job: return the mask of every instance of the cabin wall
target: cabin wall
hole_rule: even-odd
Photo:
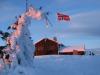
[[[59,52],[59,55],[84,55],[85,53],[86,52],[82,51],[73,50],[73,52]]]
[[[35,54],[36,56],[41,55],[47,55],[58,54],[58,44],[54,42],[50,41],[42,41],[38,43],[35,45]]]

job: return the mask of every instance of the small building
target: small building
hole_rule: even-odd
[[[35,56],[44,55],[49,55],[58,54],[58,44],[56,40],[52,40],[47,38],[45,38],[39,41],[40,42],[35,43]]]
[[[67,47],[59,51],[59,54],[62,55],[84,55],[85,51],[85,50],[84,46],[70,46],[68,47]]]

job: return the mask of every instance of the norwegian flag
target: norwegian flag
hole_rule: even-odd
[[[60,21],[65,20],[66,21],[70,21],[70,17],[67,15],[59,13],[57,13],[58,20]]]

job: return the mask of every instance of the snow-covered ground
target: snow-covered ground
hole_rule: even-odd
[[[33,75],[100,75],[100,56],[69,56],[71,55],[67,56],[62,56],[64,55],[60,56],[59,55],[57,56],[41,56],[35,57],[34,63],[35,69],[34,68],[35,72],[35,74]]]
[[[33,63],[34,67],[33,68],[31,67],[26,67],[28,66],[24,67],[18,66],[17,68],[9,72],[9,75],[100,75],[100,56],[82,56],[76,55],[78,56],[72,55],[74,56],[70,55],[51,55],[53,56],[49,55],[51,56],[36,56],[34,59],[34,65]],[[6,74],[0,74],[1,75],[8,75]]]

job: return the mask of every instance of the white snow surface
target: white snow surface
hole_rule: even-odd
[[[34,59],[34,64],[33,62],[34,67],[25,67],[25,66],[23,67],[19,66],[15,69],[11,70],[9,73],[9,75],[100,75],[100,56],[85,56],[75,55],[77,56],[73,55],[74,56],[70,55],[60,55],[62,56],[58,55],[51,55],[53,56],[49,55],[51,56],[36,56]],[[4,75],[5,74],[0,74],[0,75]]]

